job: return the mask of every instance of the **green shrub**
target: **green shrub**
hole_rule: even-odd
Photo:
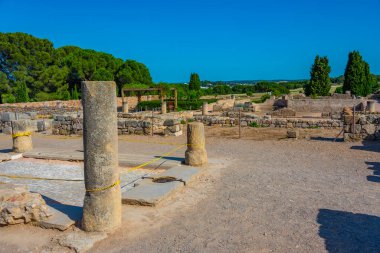
[[[2,94],[2,99],[3,103],[15,103],[16,101],[16,99],[14,95],[10,94]]]
[[[259,126],[260,125],[256,122],[252,122],[248,125],[251,127],[253,127],[258,128]]]
[[[56,93],[50,93],[42,92],[38,92],[35,97],[35,100],[39,102],[42,101],[48,101],[59,100],[60,98],[58,94]]]
[[[344,87],[340,86],[335,89],[335,93],[343,94],[343,88]]]
[[[260,99],[256,100],[254,100],[251,102],[258,103],[263,103],[268,99],[270,99],[270,95],[269,94],[266,94],[262,95]]]

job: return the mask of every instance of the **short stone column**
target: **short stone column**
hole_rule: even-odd
[[[32,122],[29,120],[16,120],[11,122],[12,131],[13,147],[13,152],[19,153],[23,153],[29,151],[33,149],[32,138],[31,133],[32,135]]]
[[[207,153],[205,147],[205,138],[204,127],[203,123],[199,122],[192,122],[194,123],[189,123],[187,127],[187,149],[185,153],[185,162],[187,165],[194,166],[201,166],[206,165],[208,161],[207,157]]]
[[[127,97],[123,97],[122,100],[122,113],[129,113],[129,112],[128,98]]]
[[[116,85],[114,81],[83,81],[82,86],[83,110],[84,117],[83,121],[84,167],[85,185],[86,191],[83,208],[82,228],[86,231],[90,232],[101,231],[110,231],[121,225],[121,200],[120,177],[118,163],[118,145]]]
[[[202,108],[202,115],[207,115],[208,113],[208,103],[206,102],[204,102]]]
[[[376,112],[375,103],[376,102],[372,100],[368,100],[367,103],[367,110],[371,113],[372,113]]]
[[[162,114],[166,114],[167,112],[167,104],[164,100],[161,104],[161,112]]]

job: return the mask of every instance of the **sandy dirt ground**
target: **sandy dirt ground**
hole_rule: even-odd
[[[301,140],[289,140],[285,138],[286,129],[243,129],[243,139],[237,139],[237,128],[213,128],[207,127],[207,148],[210,160],[216,163],[204,169],[198,178],[155,208],[123,206],[123,225],[106,239],[96,244],[90,252],[352,252],[379,252],[380,238],[380,143],[355,143],[331,142],[339,131],[328,131],[317,129],[309,129],[301,132]],[[39,252],[50,238],[60,232],[25,226],[14,226],[0,229],[1,252]],[[171,144],[162,145],[156,142],[182,143],[186,140],[184,136],[178,138],[142,137],[120,137],[120,152],[156,153],[160,154],[174,148]],[[81,138],[61,138],[59,142],[55,137],[35,136],[35,145],[41,147],[52,145],[69,148],[81,148]],[[5,149],[10,146],[6,137],[0,135],[0,149]],[[175,157],[183,156],[184,149],[172,155]],[[35,236],[38,240],[32,241]]]

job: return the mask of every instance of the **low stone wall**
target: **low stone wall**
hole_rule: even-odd
[[[289,99],[287,102],[287,107],[294,110],[298,112],[329,112],[333,113],[342,111],[344,107],[353,107],[367,100],[361,99],[353,99],[327,98],[317,99],[305,98],[303,99]]]
[[[241,121],[241,126],[244,127],[250,126],[255,127],[267,127],[290,128],[315,128],[334,129],[338,129],[343,127],[343,122],[339,120],[325,119],[308,119],[286,118],[272,118],[269,116],[259,117],[255,115],[250,115],[242,114]],[[194,120],[205,124],[209,126],[238,126],[239,122],[238,118],[230,112],[228,117],[224,116],[206,116],[198,115],[194,116]]]
[[[55,115],[52,124],[52,133],[55,135],[83,135],[83,118],[75,116],[69,115]],[[140,118],[138,119],[130,117],[131,118],[118,118],[117,130],[119,135],[150,135],[152,132],[152,118]],[[153,117],[153,134],[159,135],[172,136],[178,136],[182,135],[182,127],[178,119],[163,119],[157,116]]]
[[[355,128],[353,124],[354,116],[344,116],[344,140],[347,141],[375,140],[380,140],[380,114],[355,114]]]
[[[76,100],[62,101],[56,101],[35,102],[4,104],[0,104],[0,112],[10,112],[25,113],[34,112],[38,115],[62,115],[66,113],[74,112],[78,111],[82,111],[82,106],[80,100]],[[138,97],[127,97],[128,103],[129,108],[133,109],[137,106],[138,102]],[[148,99],[153,100],[158,100],[160,96],[156,95],[150,96],[141,96],[141,101],[147,101]],[[118,96],[117,101],[117,106],[120,107],[122,106],[122,98]]]

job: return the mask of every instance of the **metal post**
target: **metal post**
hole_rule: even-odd
[[[241,137],[241,111],[239,107],[239,140]]]
[[[355,138],[355,134],[356,130],[355,127],[356,129],[355,122],[355,105],[353,108],[353,124],[352,125],[353,129],[352,130],[354,140]]]
[[[152,129],[151,132],[152,137],[154,134],[154,130],[153,126],[154,122],[154,113],[152,109],[152,111],[151,126]]]

